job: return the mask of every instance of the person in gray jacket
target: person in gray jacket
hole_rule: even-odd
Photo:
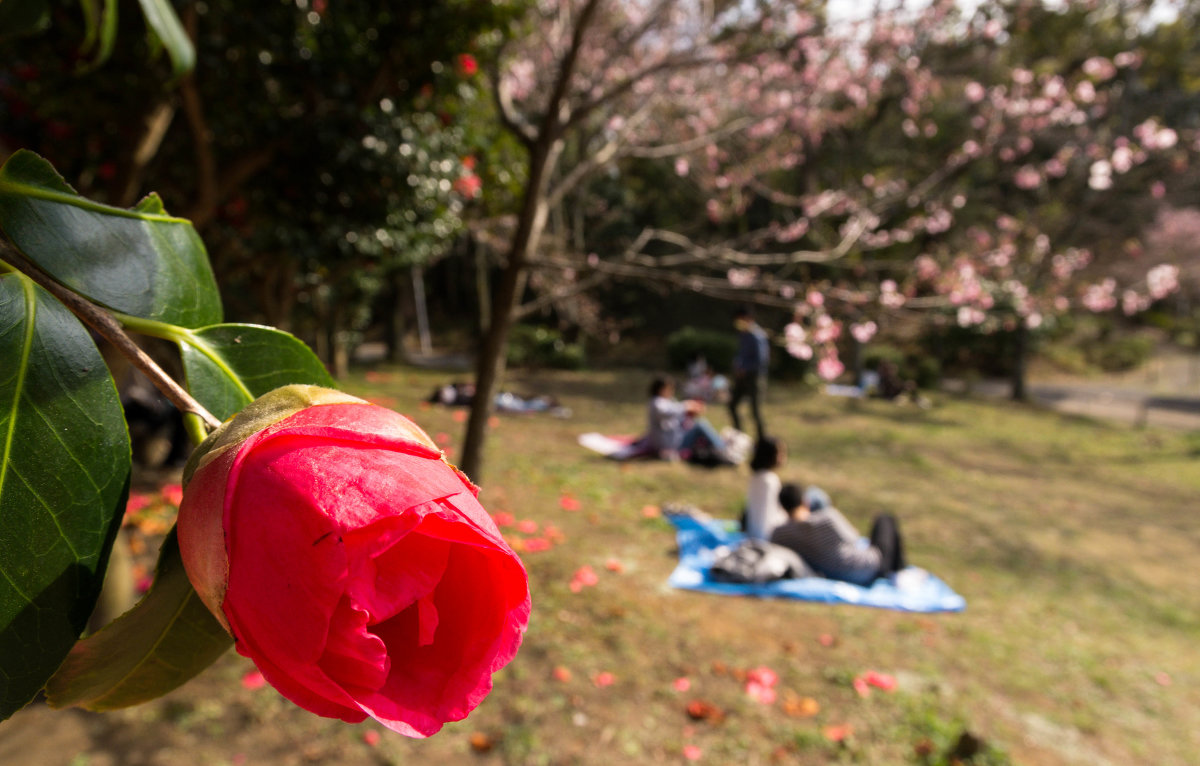
[[[790,521],[775,528],[769,542],[792,549],[816,572],[824,577],[869,586],[876,578],[889,576],[907,567],[897,520],[890,514],[880,514],[874,519],[868,545],[864,545],[861,536],[851,523],[831,504],[818,510],[810,510],[799,487],[789,483],[780,490],[779,502],[791,517]]]

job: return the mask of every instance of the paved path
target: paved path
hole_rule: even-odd
[[[1153,360],[1141,369],[1127,374],[1101,379],[1081,379],[1058,376],[1042,380],[1035,379],[1027,385],[1032,400],[1059,411],[1113,420],[1139,426],[1145,425],[1187,429],[1200,429],[1200,356],[1177,354]],[[979,381],[969,387],[972,393],[988,396],[1007,397],[1011,391],[1006,381]],[[964,384],[950,381],[945,390],[965,390]]]

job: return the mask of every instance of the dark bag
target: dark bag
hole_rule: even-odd
[[[710,575],[713,580],[720,582],[760,584],[780,579],[814,576],[814,572],[795,552],[782,546],[759,540],[745,540],[736,547],[718,555],[711,566]]]

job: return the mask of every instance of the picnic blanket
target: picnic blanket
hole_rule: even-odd
[[[910,567],[898,573],[892,578],[880,578],[868,587],[817,577],[778,580],[762,584],[750,584],[719,582],[712,579],[709,571],[716,554],[736,545],[745,537],[732,521],[701,518],[684,514],[672,514],[664,516],[676,527],[680,561],[667,581],[672,587],[718,594],[782,598],[832,603],[843,603],[913,612],[962,611],[966,605],[965,599],[934,575],[922,569]]]
[[[625,460],[658,456],[646,444],[640,441],[638,437],[605,435],[597,432],[589,432],[580,435],[577,440],[580,445],[613,460]]]
[[[596,432],[588,432],[580,435],[577,440],[580,445],[613,460],[629,460],[659,457],[658,452],[652,448],[644,438],[624,435],[609,435]],[[753,441],[748,435],[727,426],[720,435],[725,447],[722,452],[701,456],[682,451],[681,456],[689,462],[707,465],[741,464],[747,460],[752,449]]]

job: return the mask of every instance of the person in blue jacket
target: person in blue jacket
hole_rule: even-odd
[[[733,362],[733,383],[728,406],[734,429],[743,430],[738,410],[742,401],[748,398],[758,440],[767,436],[760,408],[765,394],[769,356],[769,346],[766,334],[755,321],[749,308],[741,308],[735,313],[734,326],[738,331],[736,352]]]

